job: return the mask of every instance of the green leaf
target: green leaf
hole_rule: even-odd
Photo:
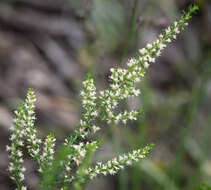
[[[196,4],[192,4],[194,5],[190,5],[188,9],[190,11],[187,11],[191,13],[191,14],[195,13],[199,10],[199,6]]]

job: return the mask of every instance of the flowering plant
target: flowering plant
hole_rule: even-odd
[[[127,63],[127,67],[123,68],[111,68],[110,85],[108,89],[100,91],[98,94],[91,75],[87,75],[87,79],[83,83],[83,87],[80,94],[81,95],[83,111],[81,120],[75,131],[70,136],[65,139],[63,144],[55,155],[55,143],[56,139],[53,134],[48,135],[44,141],[38,138],[36,133],[36,129],[34,125],[35,117],[35,104],[36,98],[33,90],[29,88],[25,102],[20,103],[15,113],[14,125],[11,127],[12,133],[10,137],[11,144],[6,148],[9,152],[11,161],[9,167],[9,171],[11,174],[11,179],[16,183],[16,190],[23,190],[27,189],[23,182],[25,169],[22,165],[24,160],[23,157],[23,147],[26,147],[30,156],[39,165],[39,171],[42,176],[39,189],[55,189],[55,187],[62,190],[68,189],[71,187],[81,189],[81,184],[84,184],[87,180],[92,179],[100,175],[114,175],[121,169],[134,163],[147,156],[153,147],[153,144],[147,145],[143,148],[134,150],[130,153],[120,155],[105,163],[99,162],[93,167],[90,163],[90,157],[97,149],[99,145],[99,141],[88,141],[87,138],[89,134],[97,132],[100,128],[98,125],[100,120],[110,124],[112,123],[117,124],[120,122],[126,124],[128,120],[136,120],[138,115],[142,114],[144,110],[133,110],[116,113],[115,109],[118,107],[119,101],[131,97],[139,96],[141,91],[134,86],[143,78],[149,65],[154,62],[157,57],[161,55],[161,51],[166,48],[166,44],[175,40],[180,32],[185,29],[192,14],[198,10],[198,6],[194,5],[189,7],[188,11],[183,13],[180,19],[167,28],[163,33],[159,35],[156,41],[139,50],[137,58],[130,59]]]

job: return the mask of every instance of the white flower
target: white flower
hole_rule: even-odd
[[[96,133],[99,129],[100,131],[100,128],[94,125],[92,128],[93,128],[93,132]]]
[[[142,54],[145,54],[147,52],[145,48],[143,48],[138,51]]]
[[[22,186],[21,189],[22,190],[27,190],[27,187],[26,186]]]
[[[146,47],[150,49],[152,48],[152,44],[147,44],[147,46]]]

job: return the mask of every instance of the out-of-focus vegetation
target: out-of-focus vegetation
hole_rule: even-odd
[[[172,0],[150,0],[146,1],[112,0],[79,0],[75,1],[59,0],[17,0],[13,1],[3,0],[0,4],[0,85],[1,89],[0,94],[0,125],[2,132],[0,136],[0,160],[1,174],[0,189],[13,189],[12,184],[6,172],[8,160],[4,145],[8,144],[9,127],[12,121],[11,111],[16,107],[18,101],[17,97],[23,98],[27,88],[31,87],[35,88],[38,98],[38,120],[37,124],[41,138],[53,130],[61,141],[74,128],[80,117],[80,102],[77,96],[86,72],[91,72],[97,80],[97,85],[100,90],[106,86],[110,67],[116,65],[125,64],[127,58],[135,55],[138,49],[155,39],[160,30],[170,24],[187,5],[194,1]],[[123,103],[123,107],[135,108],[141,105],[145,111],[145,116],[127,126],[111,127],[99,135],[104,141],[104,145],[95,157],[96,160],[109,159],[115,154],[139,147],[148,142],[154,142],[156,146],[150,158],[121,173],[118,177],[101,178],[89,184],[87,189],[113,189],[152,190],[157,189],[182,190],[196,189],[202,183],[211,183],[211,154],[210,150],[211,136],[210,100],[211,96],[211,2],[207,0],[198,0],[200,7],[200,12],[194,17],[188,30],[180,36],[176,43],[170,45],[156,63],[150,69],[145,80],[141,84],[142,94],[140,99],[130,100]],[[32,189],[36,189],[38,178],[33,164],[28,160],[25,164],[29,172],[26,181]]]
[[[211,186],[210,186],[207,184],[203,184],[196,190],[210,190],[211,188]]]

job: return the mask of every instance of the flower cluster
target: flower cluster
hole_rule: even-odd
[[[39,162],[40,158],[40,149],[41,139],[38,139],[36,135],[36,130],[34,126],[35,116],[35,110],[34,112],[35,107],[35,103],[36,99],[34,91],[31,89],[29,89],[27,95],[24,105],[24,109],[25,113],[23,116],[23,120],[24,118],[22,125],[23,125],[23,129],[25,133],[27,144],[27,148],[29,152],[30,156]]]
[[[74,149],[76,154],[68,155],[69,157],[68,162],[69,160],[68,166],[66,168],[66,172],[64,177],[65,179],[64,181],[67,183],[69,183],[73,181],[74,179],[78,177],[81,172],[80,167],[77,171],[77,175],[76,176],[72,175],[70,175],[71,168],[70,167],[70,160],[73,160],[76,164],[78,167],[87,155],[88,156],[89,153],[96,151],[96,150],[98,147],[98,141],[93,141],[91,142],[90,142],[85,143],[87,144],[81,143],[78,145],[72,145],[72,146]],[[74,155],[76,156],[73,156]]]
[[[113,116],[112,112],[118,104],[119,100],[121,100],[133,96],[140,96],[140,90],[135,88],[135,84],[141,80],[144,76],[146,71],[150,64],[155,62],[156,58],[161,55],[162,50],[167,46],[166,44],[171,42],[175,40],[178,34],[187,26],[192,14],[198,8],[194,7],[190,7],[189,11],[187,13],[183,14],[181,18],[166,29],[163,33],[159,35],[158,39],[155,42],[147,44],[145,48],[140,49],[138,57],[130,59],[127,63],[127,69],[115,68],[110,68],[111,73],[110,80],[111,80],[111,84],[109,89],[100,92],[100,99],[101,109],[103,113],[104,118],[103,119],[109,122],[112,120]]]
[[[64,180],[67,184],[67,182],[71,182],[74,178],[75,177],[70,175],[71,171],[71,167],[72,167],[74,163],[78,166],[80,165],[84,158],[87,152],[86,148],[89,143],[88,141],[86,144],[82,142],[78,143],[80,144],[75,144],[67,145],[71,148],[72,148],[71,154],[68,154],[67,157],[68,157],[67,162],[61,163],[65,166],[63,166],[65,169]]]
[[[50,164],[50,160],[53,160],[53,150],[55,139],[52,135],[48,136],[44,144],[43,154],[40,149],[40,144],[42,143],[41,139],[37,138],[36,134],[36,130],[34,126],[35,116],[35,111],[34,113],[36,99],[34,91],[32,89],[28,89],[27,96],[25,102],[20,103],[18,108],[15,112],[14,124],[11,128],[12,132],[11,138],[10,136],[11,145],[6,147],[10,154],[11,161],[9,166],[9,170],[11,174],[11,178],[16,184],[18,190],[23,190],[27,188],[21,183],[24,179],[24,173],[25,169],[22,165],[23,161],[23,155],[22,148],[26,145],[28,151],[30,156],[39,164],[40,168],[39,172],[43,172],[41,168]]]
[[[53,134],[51,134],[47,136],[44,143],[43,151],[40,157],[40,167],[39,171],[41,172],[45,170],[45,168],[50,167],[52,164],[52,162],[54,158],[54,154],[55,150],[54,151],[55,146],[55,142],[56,140]]]
[[[92,79],[90,75],[87,75],[87,79],[83,82],[83,88],[80,94],[82,98],[82,107],[84,108],[82,118],[80,122],[80,124],[77,130],[76,131],[77,136],[80,137],[85,138],[91,131],[92,129],[94,133],[100,128],[94,125],[93,122],[97,117],[98,115],[96,99],[97,99],[96,92],[96,86],[95,88],[93,77]]]
[[[124,169],[127,166],[131,165],[135,162],[137,162],[141,159],[145,158],[145,157],[150,151],[153,147],[154,145],[152,144],[148,146],[147,146],[144,148],[135,150],[130,153],[121,155],[103,164],[102,162],[98,162],[95,167],[90,167],[84,170],[84,172],[87,176],[88,178],[92,179],[96,177],[101,174],[106,176],[107,175],[113,175],[117,173],[120,169]]]
[[[24,145],[23,138],[24,134],[23,125],[23,121],[24,123],[23,117],[25,114],[23,110],[24,106],[24,104],[25,103],[21,102],[18,108],[15,112],[14,126],[11,127],[12,133],[12,134],[10,137],[11,145],[6,147],[7,151],[9,151],[11,161],[9,167],[9,171],[11,174],[11,178],[16,184],[18,190],[20,189],[24,189],[26,187],[22,185],[22,181],[24,180],[24,175],[25,169],[22,165],[23,161],[23,154],[21,150],[21,149]]]
[[[117,124],[121,121],[122,123],[126,124],[128,120],[137,120],[137,115],[141,114],[142,112],[143,114],[143,110],[136,110],[126,111],[126,109],[123,113],[119,113],[117,114],[110,112],[109,112],[107,120],[108,123],[115,122],[113,123]]]
[[[112,123],[117,124],[120,122],[126,124],[128,120],[136,120],[138,115],[142,114],[144,110],[133,110],[116,113],[119,102],[124,99],[140,95],[140,90],[136,88],[136,83],[141,81],[144,76],[146,71],[150,64],[155,62],[156,59],[161,53],[168,43],[176,39],[177,35],[187,26],[192,14],[197,10],[197,6],[191,6],[186,14],[185,12],[179,20],[175,22],[170,26],[158,37],[156,41],[139,50],[139,54],[137,58],[133,58],[128,61],[126,68],[111,68],[110,85],[108,89],[101,91],[97,94],[93,79],[89,74],[83,84],[83,88],[81,93],[83,113],[80,122],[73,134],[66,138],[62,146],[69,149],[64,153],[62,158],[55,154],[55,138],[53,134],[48,135],[43,143],[37,136],[34,123],[35,119],[35,104],[36,98],[33,90],[29,88],[25,102],[21,103],[15,112],[14,127],[12,126],[11,145],[6,147],[9,152],[11,161],[9,168],[12,180],[16,183],[17,190],[25,190],[26,188],[23,184],[25,167],[22,167],[23,159],[23,154],[22,150],[25,144],[30,156],[38,163],[39,171],[43,174],[52,175],[41,182],[40,189],[52,188],[57,187],[61,189],[67,189],[72,184],[79,185],[88,179],[92,179],[100,174],[107,175],[109,174],[114,175],[121,169],[134,163],[147,156],[154,145],[148,145],[141,149],[135,150],[130,153],[121,155],[103,164],[100,162],[90,168],[89,156],[97,150],[99,143],[96,141],[87,141],[88,134],[97,132],[101,127],[98,127],[99,121],[105,121],[109,124]],[[56,175],[60,180],[54,180]],[[55,175],[55,171],[60,173]],[[51,183],[50,185],[45,183]]]

